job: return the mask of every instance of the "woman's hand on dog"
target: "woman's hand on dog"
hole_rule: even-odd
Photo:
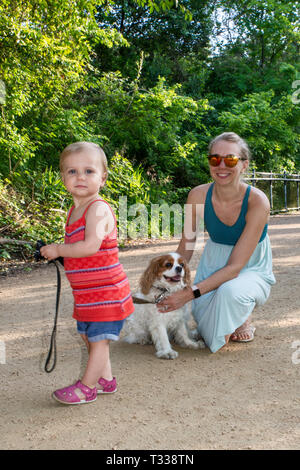
[[[160,313],[167,313],[171,311],[176,310],[182,307],[188,302],[194,299],[192,288],[191,290],[190,286],[185,288],[165,298],[157,304],[157,308]]]

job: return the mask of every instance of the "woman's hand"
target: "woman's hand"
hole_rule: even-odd
[[[40,252],[43,257],[49,260],[52,260],[57,258],[60,256],[59,251],[59,244],[51,244],[49,245],[48,245],[41,247]]]
[[[176,310],[184,306],[187,302],[191,301],[194,298],[191,287],[187,287],[165,298],[157,304],[158,311],[161,313],[166,313],[171,311]]]

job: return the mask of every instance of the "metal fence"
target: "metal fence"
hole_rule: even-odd
[[[300,210],[299,193],[300,174],[290,174],[284,171],[283,174],[275,173],[256,172],[254,169],[250,172],[246,173],[243,179],[250,182],[255,187],[257,186],[265,192],[269,198],[272,214],[291,211]]]

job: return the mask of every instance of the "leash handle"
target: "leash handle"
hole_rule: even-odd
[[[56,337],[57,325],[58,314],[61,289],[61,277],[60,270],[58,264],[56,260],[52,260],[48,263],[54,263],[56,267],[57,277],[57,284],[56,303],[55,316],[54,320],[54,324],[51,336],[49,351],[46,359],[44,368],[45,372],[50,373],[53,371],[56,365],[57,355]],[[53,354],[53,363],[51,367],[49,367],[49,364]]]

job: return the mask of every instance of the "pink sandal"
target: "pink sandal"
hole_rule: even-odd
[[[96,384],[97,390],[97,394],[106,394],[115,393],[117,390],[117,385],[115,376],[111,381],[109,381],[101,377],[98,381],[97,386]],[[98,386],[100,387],[102,388],[98,388]]]
[[[92,402],[97,399],[97,389],[96,387],[92,389],[86,386],[79,380],[74,384],[64,388],[56,390],[53,394],[53,398],[60,402],[60,403],[72,405],[78,404],[82,404]],[[84,396],[84,398],[80,398],[75,391],[76,389],[80,390]]]

